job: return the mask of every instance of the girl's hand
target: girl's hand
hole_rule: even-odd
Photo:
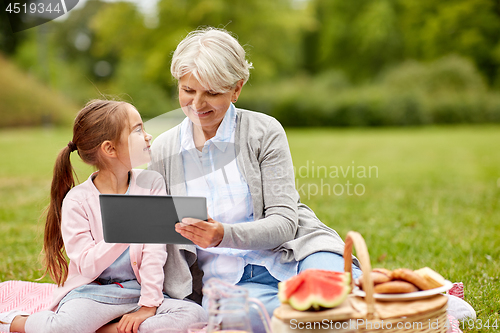
[[[183,218],[181,223],[177,223],[175,226],[175,230],[183,236],[202,248],[215,247],[219,245],[223,238],[224,234],[224,229],[222,224],[214,220],[208,216],[208,221],[205,221],[193,218]]]
[[[154,316],[156,313],[157,307],[148,307],[142,306],[138,311],[124,315],[119,322],[117,328],[118,333],[137,333],[140,324],[148,318]]]

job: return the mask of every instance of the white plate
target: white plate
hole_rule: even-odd
[[[419,291],[410,293],[394,294],[379,294],[375,293],[374,296],[375,299],[381,301],[399,301],[414,300],[428,298],[433,296],[447,291],[453,287],[453,283],[447,280],[446,280],[445,284],[441,287],[423,291]],[[357,296],[364,297],[366,296],[365,292],[361,290],[356,286],[353,290],[353,294]]]

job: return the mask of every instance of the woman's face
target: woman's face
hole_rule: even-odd
[[[227,92],[223,93],[211,91],[204,88],[192,74],[188,73],[179,79],[179,101],[184,114],[196,125],[209,128],[212,127],[218,127],[222,121],[226,112],[229,107],[231,102],[235,102],[240,94],[243,84],[243,80],[238,81],[237,86]]]
[[[126,126],[121,137],[120,152],[122,162],[131,168],[133,168],[150,162],[151,158],[150,148],[152,136],[146,132],[139,112],[131,105],[127,105],[128,119],[128,126]]]

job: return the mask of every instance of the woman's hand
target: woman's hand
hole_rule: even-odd
[[[154,316],[156,313],[157,307],[148,307],[142,306],[138,311],[124,315],[119,322],[117,328],[117,333],[137,333],[140,324],[148,318]]]
[[[224,229],[222,224],[208,217],[207,221],[191,218],[183,218],[181,223],[177,223],[175,226],[175,230],[183,236],[202,248],[215,247],[219,245],[223,238],[224,234]]]

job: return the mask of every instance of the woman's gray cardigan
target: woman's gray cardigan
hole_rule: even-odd
[[[315,252],[326,251],[343,254],[344,243],[338,233],[323,224],[309,207],[302,203],[296,189],[291,156],[285,131],[279,122],[272,117],[261,113],[236,108],[237,120],[235,136],[235,144],[237,164],[249,187],[253,203],[253,212],[255,221],[235,224],[224,224],[224,236],[219,247],[256,250],[261,249],[270,249],[281,252],[281,262],[298,261]],[[167,193],[171,195],[186,195],[186,191],[180,143],[180,124],[160,135],[152,144],[152,159],[149,168],[162,174],[166,181]],[[165,267],[165,276],[164,291],[172,297],[181,299],[191,294],[192,289],[198,289],[202,282],[196,280],[194,285],[189,268],[196,260],[196,251],[193,245],[167,245],[168,258]],[[169,276],[178,275],[176,281],[186,281],[183,285],[171,285]]]

